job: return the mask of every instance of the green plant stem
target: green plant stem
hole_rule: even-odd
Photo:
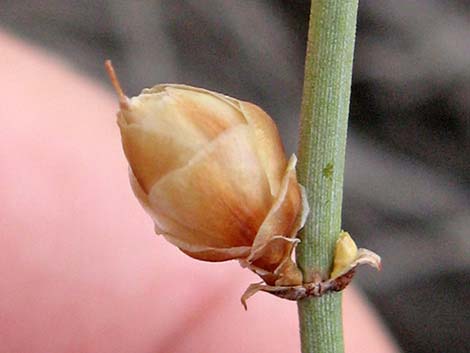
[[[302,104],[298,172],[299,182],[306,187],[311,214],[300,236],[301,242],[297,248],[297,262],[304,274],[304,283],[327,278],[331,270],[335,244],[341,229],[341,213],[344,165],[347,127],[358,0],[312,0],[306,58],[304,88]],[[341,294],[337,293],[318,298],[309,298],[298,301],[302,353],[344,352],[341,307]]]

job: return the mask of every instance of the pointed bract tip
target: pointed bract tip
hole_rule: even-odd
[[[129,107],[128,101],[129,101],[128,97],[125,95],[123,91],[115,71],[113,66],[111,60],[107,59],[104,64],[108,75],[113,86],[118,96],[119,102],[121,109],[128,109]]]
[[[242,297],[241,302],[246,312],[248,309],[247,304],[245,299],[243,298]]]

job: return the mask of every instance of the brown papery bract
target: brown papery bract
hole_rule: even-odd
[[[131,184],[136,196],[155,223],[155,231],[191,257],[206,261],[222,261],[235,259],[258,274],[269,285],[293,286],[302,284],[302,274],[290,257],[297,242],[297,233],[304,224],[308,213],[308,207],[303,188],[297,182],[295,167],[296,159],[294,155],[288,161],[275,123],[263,110],[255,105],[204,89],[175,84],[158,85],[150,89],[144,89],[139,96],[128,99],[122,92],[111,65],[108,61],[107,68],[120,98],[120,109],[118,119],[125,154],[129,162]]]

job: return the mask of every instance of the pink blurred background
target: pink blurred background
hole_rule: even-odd
[[[151,222],[132,195],[127,178],[127,164],[122,153],[119,134],[115,121],[116,103],[114,98],[91,79],[84,77],[56,58],[6,33],[0,33],[1,120],[0,144],[0,352],[10,353],[93,352],[100,353],[115,352],[299,352],[296,304],[261,293],[249,301],[249,310],[245,313],[238,299],[248,284],[259,280],[256,276],[240,268],[237,263],[210,264],[192,260],[154,234]],[[344,302],[345,330],[347,352],[396,352],[384,329],[354,289],[347,289]]]

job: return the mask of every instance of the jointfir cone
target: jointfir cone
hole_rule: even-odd
[[[123,148],[130,166],[130,179],[133,190],[138,199],[155,223],[155,231],[191,257],[207,261],[221,261],[238,259],[243,267],[248,267],[262,277],[267,284],[292,286],[302,284],[302,274],[291,259],[291,255],[297,241],[296,236],[306,219],[308,208],[302,187],[297,182],[295,167],[296,159],[295,154],[287,161],[278,131],[272,119],[256,105],[203,89],[184,85],[170,84],[158,85],[150,89],[144,89],[140,95],[129,99],[122,93],[111,65],[107,63],[108,70],[120,97],[120,110],[118,114],[118,124],[121,132]]]

